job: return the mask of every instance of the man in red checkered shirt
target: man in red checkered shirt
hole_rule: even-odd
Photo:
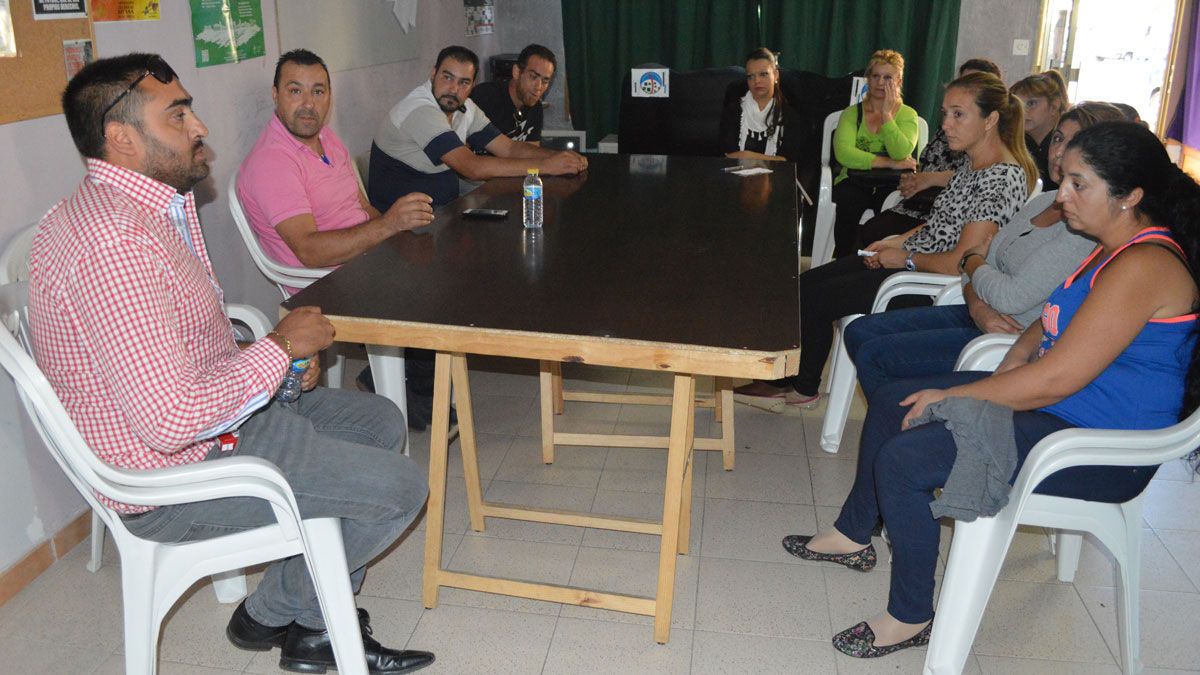
[[[405,423],[390,400],[359,392],[316,388],[317,367],[305,375],[303,395],[294,404],[271,401],[292,358],[311,357],[331,343],[334,329],[316,307],[300,308],[282,319],[267,337],[240,349],[223,309],[223,295],[212,270],[199,225],[192,187],[209,175],[205,126],[192,110],[191,98],[169,66],[157,55],[131,54],[92,63],[71,80],[62,99],[73,141],[86,160],[88,173],[80,187],[42,220],[30,257],[30,320],[38,363],[90,447],[105,463],[128,469],[151,470],[238,454],[261,457],[276,464],[291,484],[303,518],[340,517],[353,588],[360,588],[367,562],[391,545],[416,516],[428,492],[419,467],[397,450],[404,445]],[[227,628],[228,639],[241,648],[262,651],[281,646],[281,668],[317,673],[334,664],[328,633],[304,561],[297,557],[271,564],[255,592],[237,608]],[[102,496],[135,535],[164,543],[201,539],[275,523],[273,511],[265,501],[241,497],[159,507],[119,503]],[[404,673],[432,663],[432,653],[386,649],[371,637],[365,611],[359,613],[371,672]],[[216,437],[237,431],[237,446],[223,448]]]

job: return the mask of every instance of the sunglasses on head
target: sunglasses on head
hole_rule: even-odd
[[[174,80],[176,75],[172,68],[160,57],[154,54],[147,62],[146,69],[142,74],[132,81],[130,85],[105,108],[100,119],[101,135],[104,136],[104,123],[107,116],[116,105],[133,90],[148,76],[152,76],[162,84],[168,84]]]

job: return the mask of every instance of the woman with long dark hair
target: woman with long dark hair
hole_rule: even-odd
[[[746,94],[727,105],[722,115],[720,126],[720,144],[727,157],[783,161],[783,139],[788,109],[782,90],[777,55],[765,48],[758,48],[747,54],[745,67],[748,90]]]
[[[881,518],[888,529],[894,553],[887,611],[833,636],[834,647],[853,657],[874,657],[928,642],[933,614],[934,573],[938,554],[939,525],[933,491],[945,486],[959,451],[951,432],[942,423],[915,423],[929,409],[936,413],[975,399],[1010,411],[1016,455],[1014,478],[1031,449],[1045,436],[1066,428],[1155,429],[1170,426],[1195,409],[1200,398],[1200,362],[1197,358],[1197,310],[1200,292],[1200,187],[1170,161],[1161,142],[1145,128],[1131,122],[1105,122],[1082,131],[1071,141],[1063,161],[1063,180],[1057,197],[1069,226],[1099,242],[1095,250],[1047,300],[1040,320],[1020,336],[995,373],[965,372],[894,382],[880,387],[870,399],[854,484],[833,528],[814,536],[788,535],[783,547],[797,557],[838,563],[865,572],[876,563],[870,535]],[[1142,493],[1158,467],[1084,466],[1058,471],[1038,485],[1036,493],[1107,503],[1123,503]]]

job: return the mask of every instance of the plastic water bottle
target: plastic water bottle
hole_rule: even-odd
[[[289,368],[283,379],[275,397],[278,401],[286,403],[297,400],[301,394],[303,377],[309,366],[310,358],[299,358],[291,361]]]
[[[526,229],[540,229],[543,225],[543,185],[539,175],[539,170],[531,167],[523,184],[523,199],[522,203],[523,217],[523,224]]]

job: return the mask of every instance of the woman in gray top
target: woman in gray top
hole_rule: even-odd
[[[866,316],[849,324],[844,335],[845,346],[856,367],[861,386],[869,398],[878,386],[892,380],[952,371],[960,350],[974,338],[989,332],[1018,334],[1039,317],[1046,298],[1096,246],[1095,242],[1069,230],[1063,221],[1055,190],[1033,198],[988,242],[966,252],[960,262],[966,304],[894,310]],[[1062,116],[1050,142],[1049,171],[1056,182],[1061,180],[1061,156],[1071,138],[1084,128],[1102,121],[1122,119],[1120,111],[1110,104],[1089,102],[1076,106]]]

